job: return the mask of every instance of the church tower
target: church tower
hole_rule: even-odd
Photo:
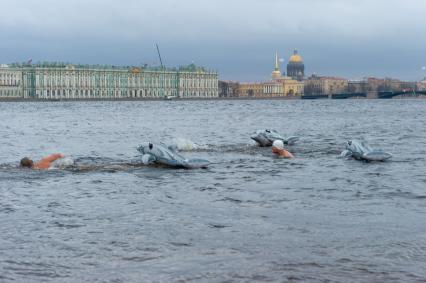
[[[278,52],[276,52],[275,57],[275,68],[273,72],[272,73],[272,79],[275,80],[279,80],[277,79],[281,78],[281,73],[279,63]]]

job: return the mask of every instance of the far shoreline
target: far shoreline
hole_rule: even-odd
[[[70,99],[47,99],[13,98],[0,98],[0,102],[103,102],[101,101],[110,102],[117,102],[124,101],[122,102],[135,101],[226,101],[263,100],[303,100],[300,96],[298,97],[210,97],[204,98],[200,97],[194,98],[174,98],[170,99],[162,98],[143,98],[139,97],[133,98],[106,98]]]
[[[208,101],[247,101],[270,100],[283,100],[287,101],[302,100],[365,100],[396,100],[419,99],[426,99],[426,96],[408,97],[396,97],[391,99],[369,98],[348,98],[344,99],[328,98],[318,98],[314,99],[304,98],[300,96],[293,96],[291,97],[216,97],[204,98],[200,97],[194,98],[175,98],[171,99],[159,98],[140,98],[142,97],[134,98],[109,98],[69,99],[41,99],[19,98],[6,98],[4,97],[0,98],[0,103],[5,102],[14,102],[18,103],[23,102],[119,102],[142,101]]]

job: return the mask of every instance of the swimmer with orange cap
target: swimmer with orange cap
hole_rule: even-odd
[[[49,169],[52,165],[53,162],[57,160],[65,157],[63,154],[59,153],[55,154],[52,154],[46,157],[35,163],[30,159],[27,157],[23,158],[20,162],[20,166],[32,169],[44,170]]]
[[[294,157],[291,153],[284,149],[284,145],[283,141],[279,140],[275,140],[272,145],[272,153],[279,157],[286,158],[294,158]]]

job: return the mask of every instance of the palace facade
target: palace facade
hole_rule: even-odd
[[[166,98],[170,97],[189,98],[207,98],[218,97],[218,73],[191,65],[177,69],[152,68],[144,67],[123,67],[56,65],[47,65],[21,66],[0,66],[0,97],[42,99],[109,99],[132,98]]]
[[[22,72],[19,70],[14,69],[10,69],[5,65],[0,65],[0,99],[1,97],[10,98],[17,98],[22,97]]]

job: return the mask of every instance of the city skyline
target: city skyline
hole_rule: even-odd
[[[267,79],[274,64],[273,54],[277,50],[284,61],[281,65],[282,71],[294,49],[298,49],[304,60],[307,74],[337,75],[350,79],[355,79],[369,76],[398,78],[408,80],[419,80],[426,77],[426,56],[423,51],[426,41],[420,35],[426,31],[426,26],[422,21],[422,13],[426,8],[426,3],[419,0],[363,1],[357,0],[340,1],[332,0],[314,1],[308,0],[296,1],[256,0],[226,2],[222,0],[216,1],[188,1],[164,0],[153,3],[142,1],[129,0],[122,2],[93,0],[56,3],[52,0],[30,1],[17,0],[12,2],[0,0],[4,12],[0,20],[0,30],[4,36],[0,44],[0,63],[35,61],[62,61],[76,63],[125,65],[158,64],[155,43],[159,43],[166,66],[186,65],[192,63],[218,70],[221,80],[258,81]]]

